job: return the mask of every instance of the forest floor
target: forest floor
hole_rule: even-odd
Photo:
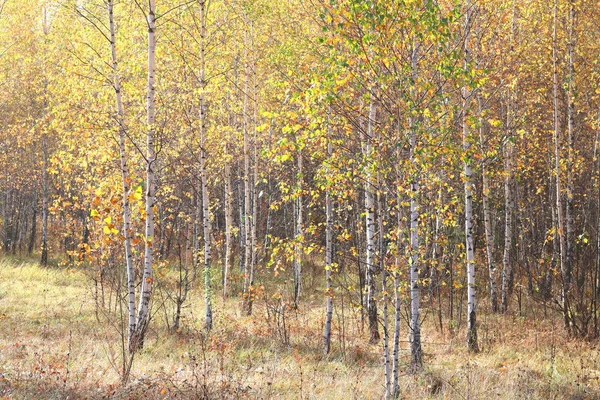
[[[252,318],[240,315],[238,299],[224,301],[215,295],[215,328],[207,339],[202,333],[202,295],[193,291],[179,332],[169,333],[166,324],[166,306],[157,310],[143,350],[136,355],[129,384],[119,385],[121,344],[118,323],[106,313],[96,313],[93,279],[79,271],[55,268],[41,269],[34,263],[6,259],[0,262],[0,398],[38,399],[119,398],[125,399],[218,398],[281,399],[382,399],[384,381],[380,345],[369,345],[360,330],[360,312],[337,304],[332,353],[325,359],[322,354],[323,293],[306,299],[298,312],[288,310],[284,318],[276,311],[277,299],[256,301]],[[426,316],[423,328],[425,371],[418,375],[401,374],[401,399],[600,399],[600,350],[597,343],[566,339],[558,318],[542,318],[544,311],[539,305],[521,309],[521,315],[493,315],[481,312],[479,335],[482,352],[471,356],[465,349],[464,328],[445,322],[444,333],[436,329],[431,315]],[[407,342],[402,342],[403,364],[408,364]],[[105,308],[114,307],[114,298],[105,297]]]

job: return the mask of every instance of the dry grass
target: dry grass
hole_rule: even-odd
[[[97,322],[91,280],[80,272],[61,269],[41,269],[31,262],[0,261],[0,397],[31,399],[121,398],[168,399],[207,398],[378,399],[383,395],[380,346],[369,346],[360,331],[360,315],[346,307],[343,318],[338,304],[333,351],[325,360],[321,352],[322,296],[318,295],[306,300],[299,312],[286,311],[286,333],[290,339],[288,344],[284,343],[284,335],[264,300],[257,301],[253,318],[240,315],[237,298],[224,301],[217,296],[215,329],[207,339],[202,332],[202,295],[192,292],[190,306],[185,309],[183,328],[177,333],[168,333],[165,327],[165,310],[158,309],[144,350],[136,357],[130,383],[126,386],[119,385],[120,340],[117,328],[101,313]],[[485,315],[481,317],[480,339],[484,351],[474,356],[465,351],[463,331],[440,334],[427,319],[423,330],[426,371],[418,376],[402,375],[401,384],[402,398],[421,399],[600,399],[600,355],[596,343],[566,340],[557,319],[541,318],[541,309],[525,309],[522,317]],[[403,361],[408,362],[407,343],[403,343]],[[346,330],[342,347],[340,331]]]

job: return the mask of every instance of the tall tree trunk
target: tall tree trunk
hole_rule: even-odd
[[[467,317],[467,346],[470,352],[478,352],[476,317],[476,292],[473,238],[473,217],[472,194],[472,168],[469,154],[470,148],[469,133],[468,126],[467,115],[470,110],[470,102],[472,94],[465,85],[462,89],[463,104],[462,107],[462,128],[464,159],[464,174],[465,210],[465,238],[467,277],[468,316]],[[468,0],[465,3],[466,8],[465,17],[465,41],[464,45],[465,61],[465,67],[468,68],[470,63],[469,35],[472,24],[473,16],[473,8]]]
[[[391,395],[392,387],[392,378],[390,368],[389,337],[388,305],[389,297],[387,291],[387,280],[388,272],[385,263],[386,248],[385,239],[385,227],[384,218],[385,214],[383,206],[384,203],[382,191],[383,183],[378,169],[377,178],[377,192],[378,228],[379,254],[378,258],[379,264],[379,269],[381,273],[382,308],[383,328],[383,352],[384,364],[385,386],[385,397],[387,398]],[[381,144],[381,135],[379,132],[379,141]]]
[[[49,156],[48,152],[48,136],[45,130],[42,134],[42,216],[42,226],[41,249],[41,265],[45,267],[48,263],[48,229],[49,207],[49,183],[48,160]],[[50,26],[48,19],[48,11],[46,5],[43,6],[43,32],[46,37],[49,34]],[[48,94],[47,96],[48,81],[47,76],[44,81],[44,105],[46,109],[48,106]]]
[[[433,263],[430,274],[430,298],[432,308],[436,299],[438,302],[438,317],[440,332],[443,332],[442,317],[440,295],[441,297],[441,279],[439,270],[441,265],[443,248],[440,244],[442,225],[442,216],[441,218],[442,210],[444,185],[443,181],[440,179],[438,190],[437,204],[435,206],[435,218],[434,239],[431,259]]]
[[[204,238],[204,267],[205,313],[205,328],[208,333],[211,329],[213,324],[212,305],[211,270],[211,232],[210,209],[206,167],[206,118],[207,108],[204,97],[207,83],[205,77],[205,50],[206,28],[206,0],[199,1],[200,13],[200,69],[199,74],[200,96],[199,100],[200,160],[201,189],[202,203],[203,234]]]
[[[326,238],[325,261],[326,295],[326,307],[324,331],[324,353],[328,354],[330,350],[331,338],[331,328],[333,312],[333,294],[332,279],[333,257],[333,203],[331,197],[331,188],[329,182],[326,187],[325,199],[326,213]],[[329,136],[328,138],[327,150],[329,161],[332,157],[332,148]],[[327,171],[327,179],[330,179],[329,171]]]
[[[377,309],[375,279],[376,268],[375,259],[376,252],[375,243],[376,224],[375,217],[375,203],[373,193],[373,188],[371,167],[372,149],[371,142],[373,138],[376,115],[376,108],[374,94],[371,93],[367,126],[367,131],[365,141],[365,156],[367,164],[367,173],[365,185],[365,213],[366,243],[366,280],[367,302],[367,311],[371,344],[379,341],[380,337],[378,326],[378,316]]]
[[[295,242],[294,251],[294,307],[297,308],[302,288],[302,273],[303,251],[302,245],[303,239],[303,195],[302,193],[303,187],[302,183],[303,179],[303,160],[302,149],[298,147],[297,164],[297,178],[298,186],[297,188],[296,211]]]
[[[482,201],[484,221],[486,254],[488,265],[488,281],[491,309],[494,313],[498,312],[498,301],[496,291],[496,272],[494,256],[494,235],[492,227],[489,203],[489,198],[490,192],[487,167],[487,160],[482,161]],[[483,101],[478,91],[477,98],[480,128],[479,126],[480,145],[483,154],[485,145],[487,125],[483,117]]]
[[[512,134],[505,145],[505,180],[504,184],[505,188],[505,227],[504,242],[503,263],[501,297],[502,297],[502,311],[505,312],[508,310],[510,296],[512,289],[511,278],[513,274],[511,257],[512,241],[513,236],[512,231],[512,216],[514,208],[514,202],[512,190],[512,186],[513,168],[512,163],[513,153]]]
[[[504,146],[505,150],[505,177],[504,181],[505,193],[505,218],[504,241],[503,263],[501,296],[502,312],[508,311],[510,296],[512,292],[513,264],[511,256],[513,236],[512,231],[513,223],[514,201],[514,197],[512,189],[513,179],[513,157],[514,147],[513,142],[514,138],[513,131],[514,127],[513,92],[508,88],[507,97],[506,118],[507,138]]]
[[[513,191],[514,177],[514,168],[513,164],[514,160],[514,142],[515,138],[514,133],[515,127],[516,105],[515,96],[517,91],[515,83],[514,88],[507,87],[506,124],[506,140],[504,145],[505,153],[505,178],[504,182],[505,192],[505,221],[503,262],[501,297],[502,312],[507,312],[509,305],[509,300],[512,293],[514,276],[513,265],[513,261],[511,255],[513,244],[513,231],[514,195]],[[514,47],[516,24],[516,5],[514,0],[512,6],[512,30],[510,38],[510,51],[514,53]]]
[[[574,158],[574,128],[575,106],[575,92],[574,83],[575,77],[574,62],[575,40],[574,33],[575,15],[574,0],[569,0],[568,31],[567,56],[567,130],[568,133],[567,146],[566,191],[566,205],[565,210],[566,232],[566,253],[565,257],[566,271],[566,286],[568,292],[571,282],[571,276],[573,268],[574,252],[574,224],[573,220],[574,196],[574,170],[573,166]]]
[[[557,213],[555,197],[556,193],[555,186],[554,188],[556,182],[553,176],[554,166],[550,165],[548,177],[549,177],[548,187],[549,191],[548,196],[548,201],[551,206],[551,223],[553,235],[552,236],[552,253],[551,262],[544,283],[547,296],[551,296],[552,283],[554,272],[556,270],[559,263],[560,255],[560,247],[558,235],[558,231],[556,228],[558,224],[557,219]],[[551,161],[551,157],[549,161]]]
[[[410,160],[413,167],[413,176],[410,183],[410,257],[409,261],[410,297],[411,304],[410,309],[410,340],[411,358],[410,369],[414,372],[421,371],[423,362],[422,357],[420,322],[420,296],[419,273],[419,184],[420,175],[419,168],[415,155],[417,143],[417,127],[412,117],[409,118],[410,136]],[[414,81],[418,74],[418,61],[420,46],[418,43],[414,43],[411,56],[411,71]]]
[[[123,242],[125,250],[128,298],[128,345],[129,349],[133,349],[132,337],[136,327],[135,314],[135,274],[131,244],[131,211],[129,202],[130,190],[130,179],[126,151],[126,128],[124,110],[118,66],[118,62],[116,46],[116,29],[114,21],[114,0],[108,0],[108,6],[111,54],[112,62],[113,86],[115,93],[116,115],[116,121],[118,130],[119,144],[120,163],[122,186],[123,228]]]
[[[49,185],[48,162],[48,156],[47,137],[46,133],[43,133],[42,138],[42,215],[42,226],[41,249],[41,260],[40,262],[42,266],[46,267],[48,263],[48,228],[49,206]]]
[[[399,386],[400,364],[399,365],[400,359],[400,327],[402,322],[401,309],[400,280],[399,271],[395,271],[393,279],[394,289],[394,334],[393,339],[392,362],[392,380],[391,384],[392,398],[399,398],[400,390]],[[399,257],[397,257],[397,261],[399,261]]]
[[[243,179],[239,179],[239,175],[236,187],[237,185],[239,224],[238,230],[239,246],[239,257],[238,261],[239,265],[239,270],[242,275],[244,279],[244,285],[246,280],[245,277],[245,250],[246,246],[245,223],[245,196],[243,187],[245,186]],[[246,286],[241,287],[245,296],[246,290]],[[240,171],[242,170],[241,166],[237,169]]]
[[[225,188],[224,193],[225,229],[225,248],[224,263],[223,286],[223,297],[226,298],[228,294],[228,277],[230,268],[231,260],[232,234],[231,230],[233,218],[233,210],[232,200],[233,196],[231,176],[231,165],[227,162],[225,166]],[[225,146],[225,154],[227,154],[227,146]]]
[[[28,255],[31,256],[35,247],[35,243],[37,226],[37,215],[38,207],[37,190],[34,193],[33,201],[31,209],[31,231],[27,251]]]
[[[253,270],[251,250],[251,201],[252,197],[251,193],[250,176],[250,158],[249,119],[248,112],[250,69],[250,64],[248,58],[247,49],[246,51],[246,66],[244,90],[243,111],[243,141],[244,163],[244,174],[243,178],[244,184],[244,262],[243,308],[247,316],[252,314],[253,294]],[[247,36],[245,42],[249,42]]]
[[[9,243],[8,220],[8,215],[9,193],[10,193],[9,186],[9,174],[6,177],[6,185],[4,195],[4,200],[2,209],[3,233],[3,247],[5,252],[8,252]]]
[[[594,331],[596,335],[600,334],[598,325],[598,305],[600,298],[600,159],[599,155],[600,145],[600,130],[597,130],[594,151],[595,168],[596,168],[595,174],[596,182],[596,228],[596,249],[594,275],[594,291],[592,291],[594,320]],[[597,121],[600,125],[600,109],[598,112]]]
[[[148,13],[147,17],[148,35],[148,68],[147,101],[146,167],[145,232],[144,259],[143,271],[137,315],[136,330],[133,340],[134,345],[133,349],[143,346],[144,339],[150,318],[149,309],[153,285],[153,252],[154,230],[154,211],[156,187],[155,166],[157,160],[155,150],[155,99],[155,58],[156,42],[155,37],[156,21],[155,0],[148,0]]]
[[[257,123],[258,104],[257,99],[256,68],[256,62],[253,61],[251,70],[253,79],[252,90],[252,112],[251,127],[253,134],[252,149],[253,147],[253,166],[252,170],[253,174],[251,188],[252,186],[252,215],[250,220],[251,226],[251,274],[250,279],[252,283],[254,280],[254,273],[257,263],[257,234],[259,202],[258,191],[257,187],[259,182],[258,177],[258,154]],[[251,20],[250,24],[251,34],[253,31],[253,24]]]
[[[560,247],[560,262],[562,281],[561,301],[565,328],[568,330],[570,325],[567,296],[570,278],[570,272],[568,268],[566,257],[566,246],[564,220],[564,211],[562,197],[562,192],[560,158],[560,137],[559,114],[559,102],[558,61],[557,34],[557,23],[558,1],[555,0],[553,10],[553,42],[552,46],[553,50],[553,95],[554,117],[554,148],[556,187],[556,202],[558,230],[558,235]]]
[[[212,300],[212,293],[211,280],[212,276],[211,269],[211,228],[209,194],[207,182],[206,163],[205,136],[204,128],[201,128],[201,182],[203,221],[204,251],[204,268],[205,312],[205,327],[207,331],[211,331],[213,323]],[[202,115],[201,120],[206,116]],[[201,126],[205,123],[201,121]],[[201,111],[202,114],[205,112]]]
[[[394,296],[394,328],[392,358],[392,380],[391,384],[392,398],[399,398],[400,392],[399,387],[400,363],[400,329],[402,321],[401,309],[400,282],[400,275],[398,267],[403,256],[403,243],[402,236],[405,230],[405,226],[403,225],[404,219],[402,215],[402,191],[399,182],[401,181],[400,162],[402,156],[400,146],[396,152],[397,156],[396,169],[396,243],[395,268],[393,274]]]

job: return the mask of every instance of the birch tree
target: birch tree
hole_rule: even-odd
[[[376,261],[376,248],[375,244],[376,236],[375,203],[373,192],[373,183],[369,163],[371,163],[372,151],[371,141],[374,136],[374,125],[376,122],[376,114],[375,95],[372,89],[370,94],[366,136],[365,138],[364,151],[367,162],[367,175],[365,181],[365,217],[366,239],[366,285],[365,290],[367,294],[367,310],[369,327],[370,341],[372,344],[378,342],[380,338],[378,323],[377,303],[375,298],[376,288],[375,283]]]
[[[465,83],[462,89],[462,96],[463,100],[461,116],[463,147],[465,209],[465,240],[467,275],[467,296],[468,300],[467,321],[467,346],[470,351],[478,352],[476,316],[476,290],[473,239],[473,210],[472,199],[473,195],[472,182],[472,170],[470,148],[470,138],[468,122],[468,114],[470,111],[470,102],[472,94]],[[464,42],[465,64],[465,70],[467,70],[471,61],[469,42],[469,37],[475,13],[474,5],[473,7],[469,0],[465,0],[465,33]]]
[[[418,372],[422,367],[420,303],[419,269],[419,167],[416,162],[417,140],[417,127],[413,117],[409,117],[410,141],[410,160],[413,167],[410,185],[410,222],[409,226],[410,232],[409,282],[410,288],[410,322],[409,327],[410,331],[411,369]],[[418,65],[420,46],[419,42],[413,41],[410,58],[411,62],[411,72],[414,82],[418,75]]]
[[[114,89],[116,110],[115,120],[118,132],[120,171],[121,169],[122,191],[123,225],[122,230],[125,253],[127,280],[128,320],[128,345],[129,349],[133,349],[135,345],[132,340],[136,329],[135,308],[135,274],[131,242],[131,211],[129,202],[130,192],[130,178],[127,157],[126,141],[127,129],[125,121],[125,112],[122,97],[122,91],[119,73],[116,40],[116,30],[114,18],[114,0],[107,0],[107,6],[109,21],[110,43],[112,67],[112,84]]]
[[[252,262],[251,235],[251,216],[251,203],[252,195],[251,191],[250,158],[250,136],[249,131],[250,127],[249,114],[249,91],[251,67],[249,60],[248,46],[250,41],[248,32],[245,33],[245,56],[246,60],[244,88],[243,93],[243,163],[244,203],[242,219],[243,220],[244,258],[243,309],[248,316],[252,314],[254,266]]]
[[[561,176],[561,156],[560,151],[561,145],[560,136],[559,95],[558,64],[557,29],[558,0],[555,0],[553,6],[552,50],[553,80],[554,138],[554,152],[556,200],[556,219],[560,254],[560,266],[563,282],[562,286],[561,299],[565,328],[568,328],[570,324],[569,319],[567,294],[569,285],[570,273],[566,256],[567,251],[567,247],[565,235],[565,216],[563,204],[563,200]]]
[[[330,352],[331,344],[331,329],[333,314],[333,294],[332,279],[333,257],[333,202],[331,198],[331,189],[329,182],[326,187],[325,200],[326,225],[325,263],[326,296],[326,305],[324,331],[323,337],[324,345],[324,353],[327,354]],[[332,156],[332,145],[328,134],[327,143],[327,153],[329,160]],[[328,132],[331,129],[328,123]],[[329,170],[325,173],[329,176]],[[328,181],[331,178],[327,176]],[[330,109],[329,114],[332,114]]]
[[[295,203],[295,210],[296,216],[295,227],[293,268],[294,292],[293,296],[294,308],[298,309],[298,304],[302,288],[302,274],[303,252],[302,243],[304,239],[303,226],[304,226],[303,207],[303,184],[304,162],[301,143],[296,143],[297,158],[297,191]]]
[[[506,101],[506,133],[504,141],[504,170],[505,177],[504,182],[505,218],[503,262],[501,296],[501,306],[503,312],[508,311],[509,299],[512,292],[514,276],[511,254],[513,245],[513,229],[514,195],[513,191],[514,179],[514,142],[516,138],[514,134],[517,113],[516,106],[516,102],[517,86],[514,77],[509,77],[511,81],[507,88]],[[516,14],[516,6],[513,1],[512,8],[512,15],[510,43],[510,50],[512,54],[515,48]]]
[[[148,62],[146,106],[147,110],[146,157],[146,174],[145,223],[144,263],[136,323],[136,329],[132,339],[133,347],[130,352],[143,345],[145,334],[147,330],[150,318],[150,302],[152,297],[153,279],[153,255],[154,229],[154,211],[156,188],[155,168],[157,159],[155,149],[155,75],[156,63],[155,59],[156,47],[156,5],[155,0],[148,0],[148,8],[146,17],[148,32]]]
[[[205,103],[205,94],[207,82],[205,69],[206,37],[206,0],[199,0],[200,26],[200,55],[199,59],[200,65],[198,80],[200,93],[199,100],[199,122],[200,144],[200,184],[202,211],[204,250],[204,268],[205,312],[205,329],[209,332],[212,328],[213,323],[212,308],[211,265],[211,229],[209,197],[207,181],[206,160],[207,154],[206,131],[206,120],[207,106]]]
[[[575,45],[575,0],[568,0],[567,29],[567,57],[566,86],[567,118],[567,149],[566,172],[566,202],[565,212],[566,234],[565,274],[564,278],[565,292],[566,297],[571,285],[574,257],[574,198],[575,194],[574,181],[574,176],[576,172],[573,167],[575,154],[574,144],[575,138],[575,71],[574,67]],[[567,323],[570,325],[571,321]]]
[[[231,166],[229,162],[226,162],[224,169],[225,178],[224,189],[225,234],[225,238],[223,282],[223,297],[226,298],[228,294],[229,274],[231,266],[232,256],[232,236],[233,214],[233,200],[232,177]],[[224,153],[228,155],[227,146],[225,143],[225,149]]]

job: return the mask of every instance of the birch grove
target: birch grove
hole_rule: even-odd
[[[452,344],[451,361],[458,355],[473,362],[473,377],[488,363],[501,376],[514,367],[507,359],[486,363],[480,361],[514,338],[510,329],[543,332],[556,347],[566,340],[596,340],[600,333],[600,119],[598,6],[590,0],[554,0],[550,3],[489,0],[287,2],[199,0],[195,1],[35,0],[26,3],[0,1],[0,105],[0,224],[1,256],[8,261],[34,259],[43,272],[83,273],[87,280],[86,304],[93,306],[94,330],[116,338],[104,351],[122,382],[135,382],[158,342],[173,335],[173,347],[189,344],[190,377],[240,379],[240,396],[280,396],[268,372],[254,371],[259,343],[281,362],[309,363],[306,353],[323,363],[377,367],[377,385],[370,371],[355,385],[378,386],[363,397],[399,398],[436,371],[440,348]],[[428,381],[424,396],[450,394],[451,378]],[[257,375],[272,383],[272,392],[253,392]],[[301,372],[300,397],[313,396],[305,370]],[[250,384],[233,372],[246,365]],[[247,352],[248,357],[228,364],[224,359]],[[559,350],[551,356],[551,371],[562,356]],[[0,313],[0,320],[19,314],[14,310]],[[580,369],[595,372],[593,364]]]

